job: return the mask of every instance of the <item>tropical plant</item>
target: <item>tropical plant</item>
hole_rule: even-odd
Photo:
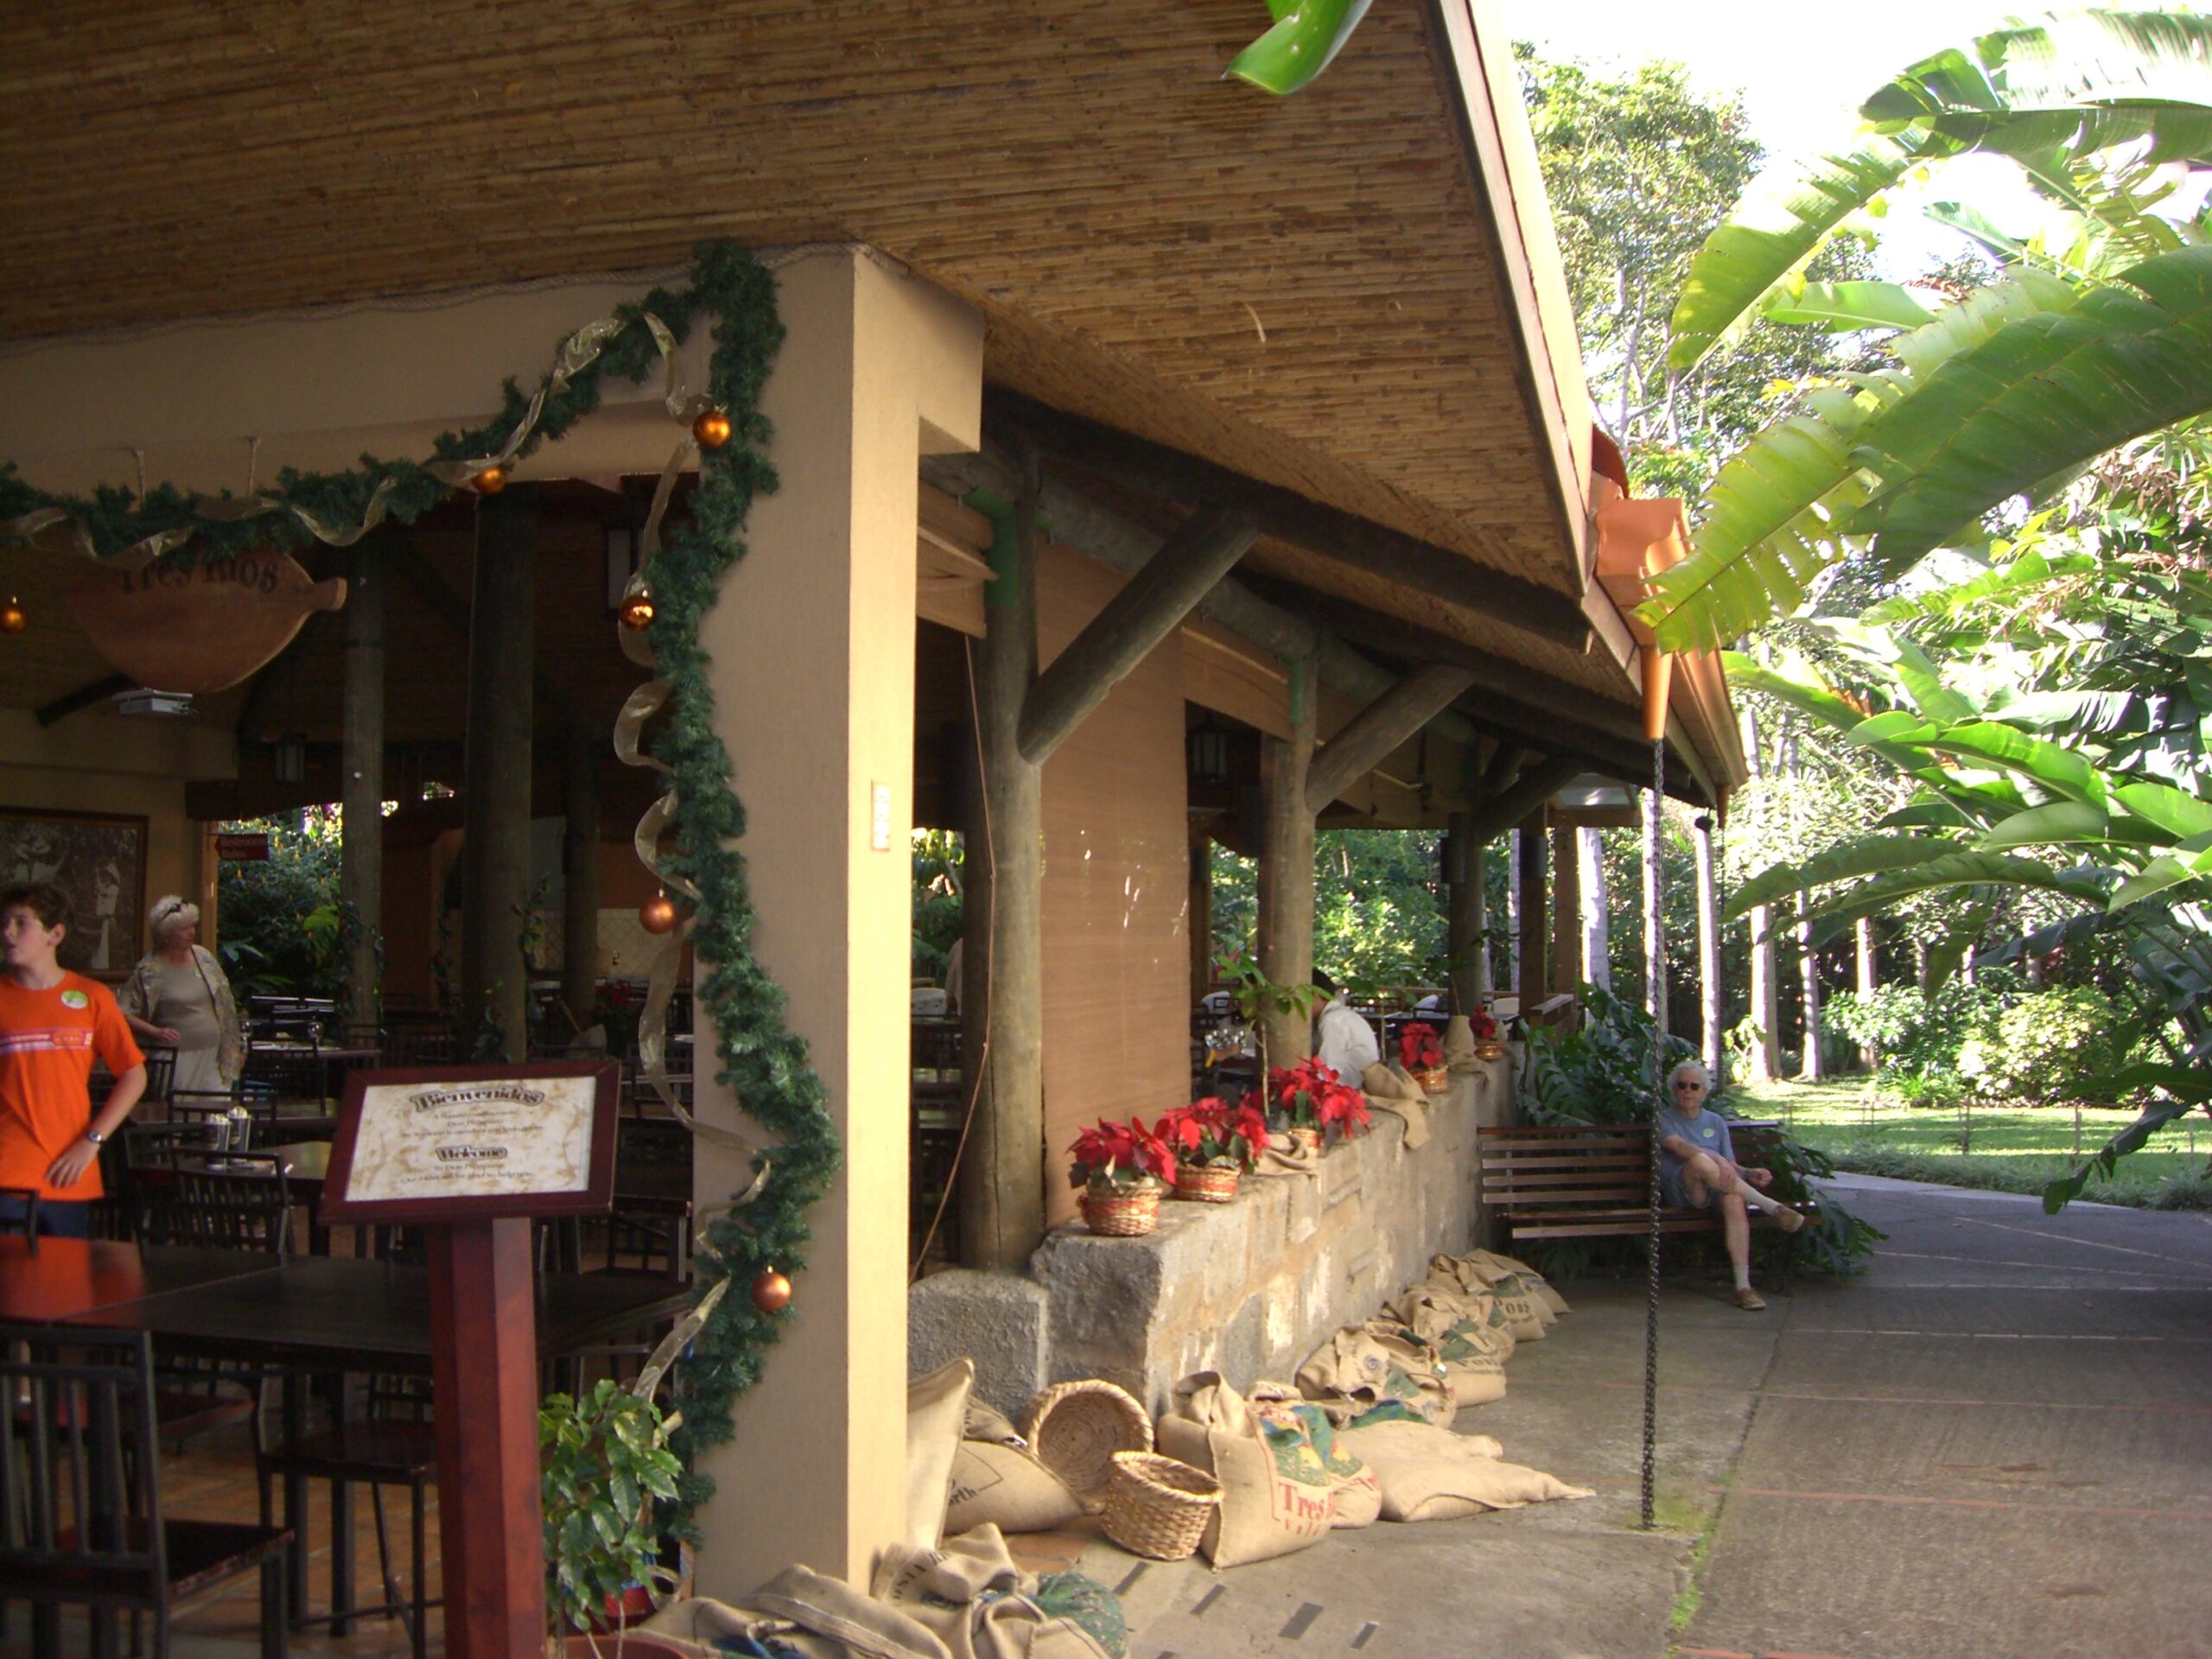
[[[1409,1071],[1430,1070],[1441,1066],[1444,1063],[1441,1046],[1438,1034],[1433,1027],[1422,1022],[1409,1022],[1398,1033],[1399,1058],[1401,1065]]]
[[[2212,253],[2204,211],[2176,223],[2157,211],[2181,200],[2144,167],[2195,173],[2212,168],[2212,22],[2182,14],[2085,11],[1997,32],[1912,66],[1867,101],[1857,148],[1765,176],[1694,260],[1672,321],[1671,368],[1685,372],[1756,320],[1886,336],[1887,366],[1818,386],[1722,468],[1705,496],[1689,557],[1662,575],[1643,613],[1668,648],[1711,648],[1802,603],[1817,575],[1856,552],[1889,580],[1947,542],[1979,540],[1982,515],[2016,495],[2055,491],[2107,451],[2212,410]],[[1808,283],[1804,265],[1847,222],[1921,167],[1974,149],[2007,155],[2076,229],[2071,241],[2006,237],[1960,209],[1950,212],[2004,262],[1999,279],[1936,311],[1914,290],[1881,283]]]
[[[1274,1105],[1293,1128],[1325,1129],[1340,1126],[1346,1135],[1367,1127],[1370,1115],[1362,1092],[1338,1081],[1333,1069],[1312,1057],[1294,1066],[1269,1071],[1267,1087]],[[1253,1094],[1247,1094],[1245,1105],[1259,1105]]]
[[[340,816],[335,808],[310,808],[300,812],[221,824],[225,832],[267,834],[270,855],[264,861],[222,863],[217,880],[218,954],[238,997],[259,994],[335,997],[343,987],[344,959],[340,938],[339,884]]]

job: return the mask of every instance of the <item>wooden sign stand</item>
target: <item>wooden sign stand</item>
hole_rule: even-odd
[[[429,1243],[445,1639],[448,1659],[543,1659],[546,1634],[537,1413],[539,1402],[531,1218],[609,1212],[612,1207],[618,1066],[588,1063],[353,1072],[340,1110],[321,1212],[322,1221],[422,1225]],[[556,1186],[531,1184],[549,1156],[568,1172]]]

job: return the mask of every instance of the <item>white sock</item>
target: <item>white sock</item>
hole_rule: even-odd
[[[1748,1264],[1740,1264],[1734,1267],[1735,1283],[1737,1291],[1748,1291],[1751,1287],[1751,1272]]]
[[[1738,1190],[1746,1204],[1770,1214],[1778,1212],[1782,1206],[1766,1194],[1754,1188],[1746,1181],[1738,1180]]]

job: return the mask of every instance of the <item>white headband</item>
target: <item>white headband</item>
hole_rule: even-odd
[[[156,938],[171,922],[181,918],[188,925],[198,925],[200,915],[199,907],[175,895],[169,895],[157,901],[149,912],[149,933]]]

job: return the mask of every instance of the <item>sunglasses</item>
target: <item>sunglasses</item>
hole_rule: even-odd
[[[1694,1081],[1683,1080],[1675,1082],[1672,1086],[1675,1092],[1694,1091],[1702,1091],[1707,1085]]]

